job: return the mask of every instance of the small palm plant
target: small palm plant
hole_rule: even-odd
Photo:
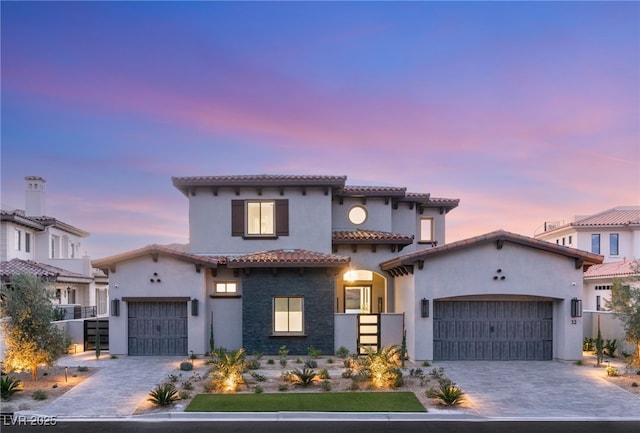
[[[14,393],[21,391],[20,387],[22,383],[19,379],[8,376],[4,376],[0,378],[0,397],[4,400],[9,400]]]
[[[370,377],[375,387],[385,387],[390,386],[395,387],[402,383],[402,371],[397,367],[401,364],[402,349],[396,345],[389,346],[381,348],[377,351],[370,349],[366,350],[363,364],[366,375]]]
[[[236,351],[227,353],[226,351],[220,350],[215,352],[216,359],[212,362],[216,368],[212,373],[213,378],[212,382],[215,389],[225,392],[235,392],[240,384],[244,383],[243,374],[247,370],[246,361],[246,354],[244,349],[239,349]]]
[[[158,406],[166,406],[170,405],[179,398],[177,388],[171,383],[164,383],[159,385],[149,393],[149,397],[147,400]]]
[[[306,387],[313,383],[316,378],[317,374],[314,370],[307,368],[302,369],[304,370],[295,369],[290,372],[289,373],[288,377],[294,384],[299,386]]]

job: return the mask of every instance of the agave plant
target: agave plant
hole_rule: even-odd
[[[464,391],[460,388],[454,384],[449,381],[441,381],[438,389],[432,389],[428,394],[428,396],[440,400],[441,403],[446,406],[452,406],[460,404],[464,399]]]
[[[19,379],[8,376],[4,376],[0,378],[0,397],[4,400],[9,400],[14,393],[21,391],[20,386],[22,383]]]
[[[171,404],[178,399],[178,393],[176,387],[171,383],[164,383],[159,385],[149,393],[150,398],[146,399],[156,405],[163,406],[167,406]]]
[[[295,384],[299,386],[305,387],[313,383],[317,375],[315,371],[308,368],[304,368],[303,370],[295,369],[289,372],[289,379]]]

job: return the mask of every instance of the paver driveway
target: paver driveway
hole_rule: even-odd
[[[600,418],[632,418],[640,420],[640,398],[618,387],[604,379],[605,369],[591,366],[580,366],[554,361],[441,361],[436,363],[435,367],[444,367],[444,372],[454,382],[464,390],[479,415],[488,417],[547,418],[579,418],[583,419]]]

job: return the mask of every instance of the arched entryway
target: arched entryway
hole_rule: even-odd
[[[348,314],[377,314],[387,312],[387,281],[385,277],[376,272],[364,269],[349,269],[338,277],[336,287],[336,312]]]

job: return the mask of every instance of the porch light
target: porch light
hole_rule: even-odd
[[[198,316],[199,304],[199,300],[197,299],[192,299],[191,302],[191,315],[194,316]]]
[[[113,299],[111,302],[111,315],[114,316],[119,316],[120,314],[120,300],[118,299]]]
[[[421,301],[421,317],[425,318],[428,317],[429,317],[429,300],[425,298],[424,297]]]
[[[581,300],[577,298],[573,298],[571,301],[571,317],[582,317],[582,300]]]

